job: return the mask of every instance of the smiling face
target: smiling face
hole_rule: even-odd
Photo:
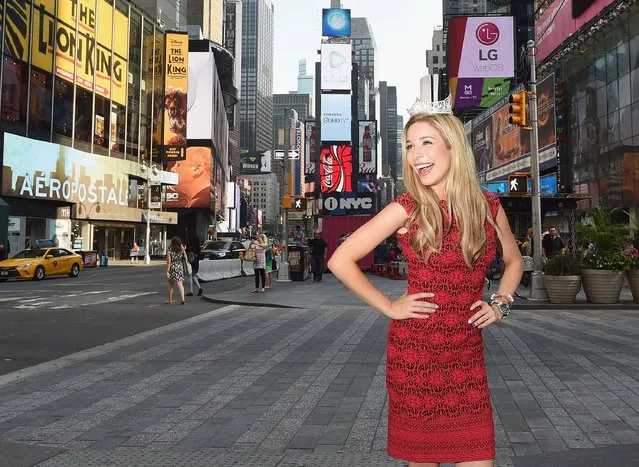
[[[441,199],[445,199],[445,186],[451,166],[452,153],[438,130],[428,122],[416,122],[408,128],[406,135],[406,152],[407,162],[417,175],[423,185],[430,186]]]

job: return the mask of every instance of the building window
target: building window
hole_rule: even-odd
[[[435,54],[432,58],[432,63],[434,64],[438,64],[439,62],[439,57],[436,55]]]
[[[58,78],[55,81],[54,104],[54,118],[53,122],[55,135],[56,134],[67,137],[72,137],[73,117],[73,85],[64,79]]]
[[[52,77],[51,73],[40,71],[35,68],[32,68],[30,80],[30,84],[31,90],[29,106],[29,128],[40,130],[47,132],[51,132],[52,92]]]
[[[18,123],[26,123],[26,114],[28,82],[28,66],[25,62],[5,56],[3,62],[3,72],[1,110],[1,119]]]
[[[108,155],[109,142],[111,137],[110,126],[110,119],[111,115],[109,111],[110,105],[110,101],[97,95],[95,98],[94,137],[94,152],[104,155]]]

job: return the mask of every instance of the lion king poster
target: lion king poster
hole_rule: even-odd
[[[167,161],[185,160],[186,156],[187,137],[186,139],[187,117],[188,58],[188,35],[184,33],[166,33],[165,83],[164,116],[164,153]]]

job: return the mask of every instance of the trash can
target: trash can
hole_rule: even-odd
[[[290,244],[288,246],[288,258],[290,279],[293,281],[303,281],[309,278],[306,272],[309,266],[307,257],[308,255],[308,248],[302,245]]]
[[[104,252],[100,252],[99,259],[100,266],[101,268],[106,267],[108,267],[108,257],[106,253]]]

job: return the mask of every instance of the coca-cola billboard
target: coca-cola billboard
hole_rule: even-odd
[[[322,148],[319,159],[320,165],[320,181],[322,193],[352,193],[352,147],[349,145],[330,145]]]

